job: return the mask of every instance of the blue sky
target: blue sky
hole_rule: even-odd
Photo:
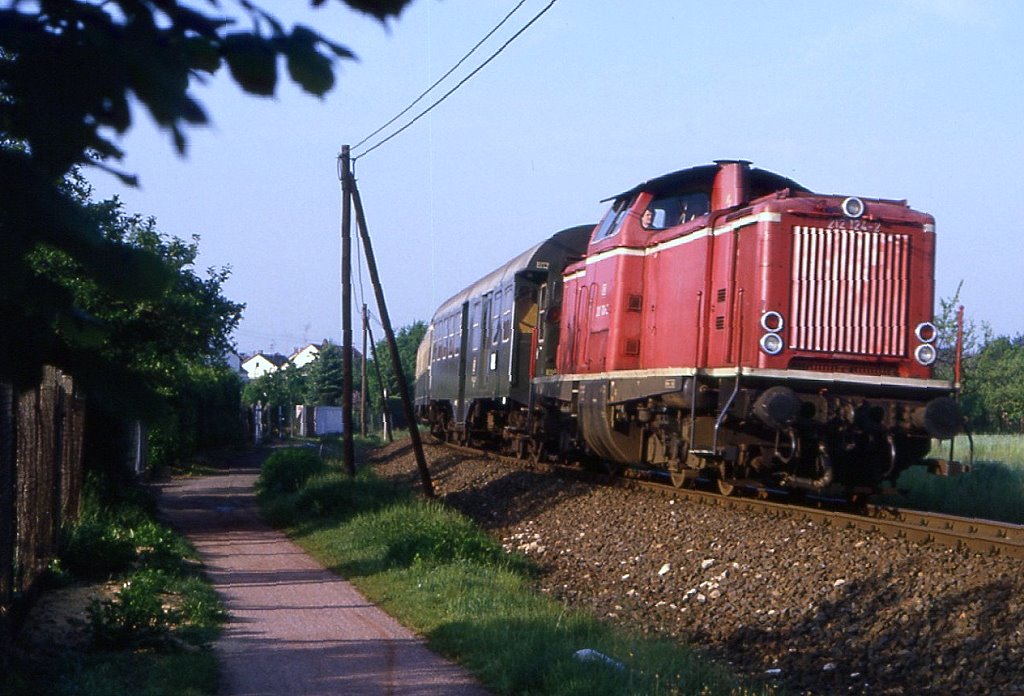
[[[1024,5],[1014,0],[746,1],[708,3],[671,0],[559,0],[543,17],[481,72],[412,128],[356,162],[356,173],[395,328],[429,316],[440,302],[512,256],[561,228],[598,220],[605,206],[598,201],[653,176],[718,159],[746,159],[821,192],[901,199],[937,217],[937,295],[951,298],[961,280],[968,318],[1009,336],[1024,332],[1024,274],[1018,187],[1024,182],[1024,43],[1019,41]],[[455,63],[511,10],[516,0],[418,0],[386,27],[340,6],[304,11],[278,0],[263,5],[283,19],[310,24],[354,50],[360,61],[340,63],[336,88],[319,100],[283,83],[274,99],[249,98],[222,74],[195,91],[212,117],[212,127],[192,131],[188,156],[182,159],[142,111],[122,144],[128,155],[122,166],[140,175],[143,187],[131,191],[100,171],[86,172],[99,198],[119,194],[128,211],[154,215],[162,232],[185,238],[199,234],[202,266],[232,266],[225,293],[248,306],[236,338],[240,351],[288,351],[307,342],[340,338],[340,192],[335,162],[342,143],[354,145],[396,114]],[[512,19],[445,86],[452,86],[549,2],[528,0]],[[376,314],[369,282],[363,282],[367,302]]]

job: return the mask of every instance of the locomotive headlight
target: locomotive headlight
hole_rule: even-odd
[[[763,335],[759,342],[762,350],[769,355],[777,355],[783,350],[784,346],[783,339],[776,333],[768,333]]]
[[[784,349],[784,342],[779,334],[782,330],[784,326],[784,320],[781,314],[775,310],[770,310],[763,313],[760,320],[760,325],[767,333],[762,336],[759,343],[762,350],[769,355],[777,355]]]
[[[915,328],[915,334],[918,340],[924,343],[932,343],[937,336],[937,328],[930,322],[922,322]]]
[[[860,218],[865,213],[865,205],[862,200],[856,197],[848,197],[842,202],[841,207],[843,214],[848,217],[854,219]]]
[[[935,362],[937,355],[937,350],[932,344],[922,344],[917,347],[915,351],[915,359],[922,365],[927,366],[932,364]]]
[[[784,321],[782,315],[776,311],[767,311],[761,316],[760,325],[766,331],[774,333],[781,331],[784,325]]]

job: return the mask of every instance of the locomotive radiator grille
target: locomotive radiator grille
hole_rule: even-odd
[[[843,230],[794,225],[793,232],[791,348],[799,350],[895,357],[905,356],[907,349],[908,296],[910,263],[910,237],[905,234]]]

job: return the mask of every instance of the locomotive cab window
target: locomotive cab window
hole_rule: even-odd
[[[596,242],[614,235],[618,232],[629,208],[629,199],[620,199],[615,201],[599,225],[593,236],[592,242]]]
[[[653,215],[652,228],[662,229],[686,223],[696,218],[707,214],[710,209],[710,199],[708,194],[700,191],[695,191],[655,199],[647,208]]]

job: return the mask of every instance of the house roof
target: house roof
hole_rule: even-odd
[[[282,366],[288,362],[288,357],[278,353],[265,353],[260,351],[247,358],[243,363],[243,365],[247,364],[256,359],[261,357],[278,367]]]

